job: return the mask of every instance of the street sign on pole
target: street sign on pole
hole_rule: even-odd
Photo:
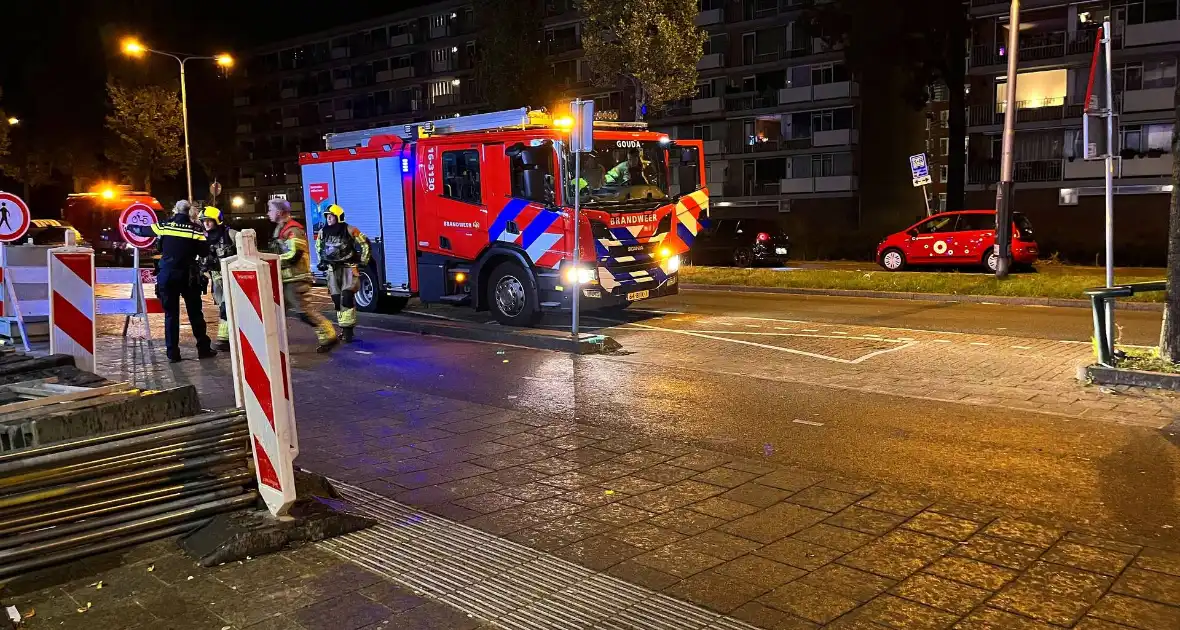
[[[581,280],[580,213],[581,153],[593,151],[594,101],[575,99],[571,104],[571,114],[573,118],[573,125],[571,129],[571,148],[575,157],[575,165],[573,182],[574,194],[574,244],[572,248],[574,269],[571,328],[572,336],[576,339],[579,334],[579,318],[580,296],[582,292]]]
[[[29,209],[26,203],[19,197],[13,194],[0,191],[0,242],[8,243],[19,241],[26,233],[31,223]]]
[[[909,160],[913,179],[913,187],[926,186],[933,182],[929,172],[926,155],[924,153],[910,156]]]
[[[132,225],[145,226],[154,225],[158,220],[156,213],[151,207],[144,203],[137,202],[130,205],[121,213],[118,225],[121,235],[128,244],[137,249],[147,248],[155,244],[155,237],[144,237],[129,231],[128,227]]]

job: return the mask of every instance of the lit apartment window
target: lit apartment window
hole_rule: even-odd
[[[1067,93],[1068,71],[1064,69],[1035,72],[1020,73],[1017,80],[1016,99],[1018,109],[1029,109],[1064,105]],[[998,82],[995,89],[997,112],[1003,112],[1006,105],[1007,91],[1007,82]]]

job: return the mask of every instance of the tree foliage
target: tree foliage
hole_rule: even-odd
[[[10,141],[9,140],[10,127],[7,122],[8,116],[3,109],[0,109],[0,161],[8,154]]]
[[[1175,88],[1175,123],[1172,141],[1172,190],[1170,204],[1168,253],[1167,258],[1167,282],[1166,301],[1161,338],[1161,347],[1162,355],[1172,362],[1180,362],[1180,81]]]
[[[902,72],[897,95],[917,109],[922,109],[931,101],[933,85],[945,85],[949,94],[949,128],[948,209],[962,208],[964,193],[965,153],[958,149],[965,144],[967,122],[965,96],[966,73],[965,46],[969,32],[969,14],[967,4],[962,0],[834,0],[815,4],[808,11],[808,22],[812,34],[825,40],[828,44],[842,46],[848,66],[858,75],[886,69]]]
[[[670,102],[691,96],[695,91],[697,79],[697,66],[708,34],[694,24],[698,8],[696,0],[581,0],[581,10],[585,18],[583,29],[583,46],[587,63],[596,83],[601,86],[617,86],[621,77],[634,83],[640,94],[639,101],[658,108]]]
[[[111,81],[106,85],[112,109],[106,118],[106,126],[114,135],[115,142],[107,149],[106,154],[134,184],[143,183],[145,190],[150,191],[152,180],[175,175],[184,164],[184,148],[181,103],[177,93],[171,89],[155,85],[136,87],[123,86]]]
[[[539,0],[478,0],[475,6],[476,18],[480,26],[476,64],[478,83],[485,91],[488,101],[497,109],[507,109],[525,106],[539,107],[549,105],[549,99],[555,96],[551,90],[550,69],[545,60],[546,52],[539,35],[542,31],[543,3]]]

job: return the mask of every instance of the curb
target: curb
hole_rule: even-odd
[[[569,334],[537,329],[519,329],[493,325],[430,319],[404,315],[385,315],[369,313],[358,313],[358,325],[389,331],[422,334],[464,340],[521,346],[535,349],[556,351],[582,355],[599,354],[620,350],[622,346],[610,336],[582,334],[576,342]]]
[[[684,283],[680,287],[685,290],[796,295],[811,295],[841,297],[852,297],[940,302],[985,303],[1032,306],[1044,306],[1082,308],[1091,308],[1091,301],[1080,299],[1050,298],[948,294],[862,290],[762,287],[739,285],[713,285]],[[1117,309],[1121,310],[1162,312],[1164,303],[1128,302],[1117,302]]]
[[[1116,385],[1133,386],[1174,391],[1180,391],[1180,375],[1111,368],[1095,365],[1085,367],[1086,375],[1093,383],[1107,385]]]

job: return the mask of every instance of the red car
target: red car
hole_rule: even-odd
[[[994,252],[996,212],[991,210],[967,210],[941,213],[920,222],[903,231],[888,236],[877,247],[876,257],[879,264],[888,271],[900,271],[908,266],[925,265],[956,266],[984,266],[994,272],[998,260]],[[1014,264],[1024,266],[1032,265],[1038,259],[1038,250],[1029,220],[1022,214],[1014,212],[1012,250]]]

